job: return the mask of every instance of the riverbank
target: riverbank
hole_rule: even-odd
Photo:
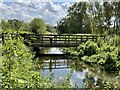
[[[97,67],[95,66],[99,66],[101,69],[101,70],[105,71],[110,74],[113,74],[114,73],[116,78],[118,78],[119,76],[119,80],[120,82],[120,52],[119,41],[118,43],[119,39],[119,36],[113,36],[115,37],[111,37],[107,40],[99,39],[97,42],[89,41],[85,43],[80,44],[78,47],[69,49],[66,49],[66,55],[71,58],[75,58],[79,59],[79,60],[84,62],[90,65],[95,68]],[[119,84],[117,84],[118,82],[116,81],[116,85],[113,85],[111,81],[108,82],[112,84],[109,85],[114,88],[117,86],[117,87],[119,86],[120,88]]]
[[[87,63],[92,64],[96,64],[104,67],[105,70],[110,71],[119,71],[120,69],[120,64],[119,59],[120,61],[120,49],[119,44],[118,46],[115,40],[114,42],[114,38],[111,38],[109,42],[109,40],[106,41],[102,39],[100,39],[96,42],[90,41],[88,41],[85,43],[80,44],[77,48],[66,49],[66,55],[67,55],[71,57],[75,58],[75,57],[80,59],[81,60],[82,60]]]

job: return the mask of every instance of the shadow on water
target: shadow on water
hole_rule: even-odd
[[[54,48],[54,50],[55,52],[50,54],[51,53],[43,54],[39,55],[38,60],[36,60],[36,66],[39,71],[40,69],[41,74],[45,77],[49,77],[51,74],[52,73],[53,73],[53,77],[52,80],[57,82],[57,84],[62,84],[60,83],[64,82],[65,78],[68,74],[71,74],[70,80],[70,84],[73,86],[77,85],[80,89],[81,87],[83,88],[88,87],[86,88],[91,88],[96,85],[103,87],[104,83],[107,81],[115,82],[115,77],[109,75],[103,71],[101,71],[101,69],[97,67],[95,68],[91,67],[87,65],[83,62],[79,60],[73,60],[65,57],[63,53],[59,54],[57,53],[56,55],[54,54],[58,51],[56,51],[55,50],[59,50]],[[51,49],[50,51],[52,51]]]

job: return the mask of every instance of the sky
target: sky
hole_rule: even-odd
[[[3,19],[7,20],[10,19],[16,19],[21,20],[27,22],[31,21],[32,19],[38,17],[36,18],[41,18],[47,23],[53,25],[57,25],[57,21],[58,22],[67,15],[68,11],[67,13],[69,7],[74,3],[80,1],[88,1],[86,0],[0,0],[0,20]],[[95,0],[90,0],[93,1]]]
[[[27,22],[31,21],[32,19],[38,17],[36,18],[41,18],[47,23],[52,25],[56,25],[58,21],[67,15],[67,11],[70,6],[71,6],[71,2],[68,2],[72,0],[0,0],[0,20],[3,19],[7,20],[10,19],[16,19],[21,20]],[[73,1],[72,3],[74,3]]]

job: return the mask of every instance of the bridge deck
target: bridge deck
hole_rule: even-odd
[[[82,34],[84,35],[73,34],[69,35],[71,34],[63,35],[54,35],[56,34],[52,35],[50,35],[40,34],[42,35],[38,34],[40,35],[31,34],[29,35],[25,35],[25,40],[26,38],[28,42],[30,40],[32,46],[37,47],[75,47],[84,42],[88,41],[89,40],[93,41],[97,41],[97,40],[99,37],[104,38],[106,38],[104,36],[90,35],[91,34],[88,35],[84,34],[86,35]]]
[[[97,41],[97,40],[99,37],[104,38],[105,38],[105,36],[101,36],[89,34],[88,35],[86,34],[64,34],[60,35],[54,34],[50,35],[46,34],[20,34],[28,44],[34,47],[75,47],[77,46],[81,43],[85,42],[89,40],[93,41]],[[6,38],[5,35],[0,36],[2,37],[2,41],[3,40]],[[18,36],[18,34],[12,34],[9,36]]]

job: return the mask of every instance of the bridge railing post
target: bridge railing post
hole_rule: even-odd
[[[94,36],[92,36],[92,41],[94,41]]]
[[[42,47],[43,45],[43,35],[41,35],[42,41]]]
[[[86,41],[88,41],[88,37],[87,35]]]
[[[65,36],[65,45],[66,43],[66,34]]]
[[[57,36],[55,34],[54,39],[54,44],[57,44]]]
[[[96,36],[95,41],[96,42],[98,38],[98,36]]]
[[[82,39],[82,35],[81,38],[81,44],[83,40]]]
[[[77,43],[77,34],[76,36],[76,45]]]
[[[70,36],[68,36],[68,46],[70,43]]]

